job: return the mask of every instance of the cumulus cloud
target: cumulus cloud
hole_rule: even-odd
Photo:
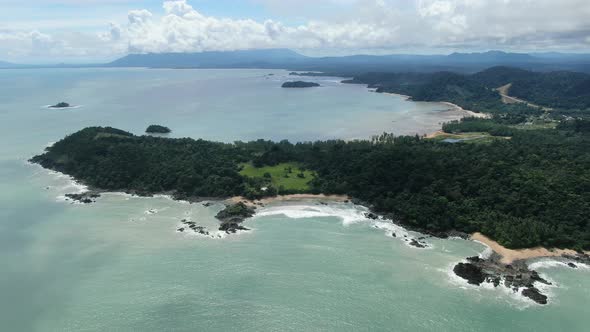
[[[113,56],[126,53],[169,52],[190,52],[282,47],[298,49],[319,50],[339,49],[354,53],[360,50],[386,50],[393,52],[411,49],[432,52],[438,49],[453,50],[493,49],[524,50],[587,50],[590,42],[590,2],[586,0],[333,0],[250,0],[272,8],[272,12],[281,17],[287,17],[296,9],[309,3],[323,13],[314,16],[314,11],[298,11],[305,14],[305,20],[298,19],[299,24],[283,23],[275,19],[262,20],[221,18],[205,15],[191,5],[190,0],[164,0],[161,11],[150,12],[146,8],[128,11],[126,22],[112,23],[93,35],[87,32],[49,33],[42,31],[0,30],[0,54],[39,55],[43,53],[67,56],[82,56],[86,54]],[[325,15],[329,8],[337,9],[337,15]]]
[[[296,26],[288,26],[273,20],[261,22],[249,20],[222,19],[203,15],[190,5],[187,0],[168,0],[163,3],[164,15],[156,20],[151,12],[130,12],[128,24],[130,52],[178,52],[254,48],[287,47],[301,49],[312,48],[366,49],[376,48],[392,50],[421,47],[428,49],[443,47],[486,48],[533,48],[537,46],[561,48],[574,48],[586,43],[590,26],[585,17],[590,14],[590,3],[586,0],[563,0],[559,2],[549,0],[416,0],[412,2],[397,0],[373,0],[343,1],[353,8],[348,16],[335,20],[310,20],[304,24]],[[576,33],[580,34],[579,38],[558,38],[567,33]]]

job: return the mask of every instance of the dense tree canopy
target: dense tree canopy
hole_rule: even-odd
[[[345,194],[363,200],[377,211],[394,217],[399,222],[414,228],[434,232],[457,230],[467,232],[480,231],[512,249],[540,245],[590,250],[590,135],[588,75],[572,73],[535,73],[517,69],[498,67],[473,75],[464,75],[446,72],[430,74],[420,73],[371,73],[358,75],[347,83],[365,83],[381,92],[403,93],[423,101],[449,101],[471,110],[490,113],[490,119],[469,118],[445,124],[442,129],[448,133],[489,133],[493,139],[480,143],[448,144],[439,140],[384,134],[373,139],[347,142],[338,140],[301,143],[257,141],[228,144],[190,139],[175,139],[133,135],[119,129],[94,127],[84,129],[63,139],[31,161],[73,176],[89,185],[108,190],[122,190],[139,194],[172,193],[178,198],[245,196],[253,198],[295,192],[269,186],[272,175],[253,177],[240,174],[245,163],[257,168],[290,163],[301,168],[298,176],[305,178],[304,171],[313,172],[303,189],[314,193]],[[561,108],[549,112],[537,107],[504,104],[495,88],[512,82],[511,93],[535,103]]]
[[[467,75],[448,72],[428,73],[369,73],[357,75],[353,79],[344,82],[366,84],[380,92],[387,92],[398,93],[412,96],[415,101],[449,101],[467,109],[483,112],[493,112],[500,108],[507,107],[501,103],[500,97],[495,89],[511,83],[509,94],[536,104],[549,107],[563,109],[576,109],[585,110],[590,109],[590,75],[584,73],[568,72],[534,72],[516,68],[502,67],[494,67],[472,75]]]
[[[246,194],[255,183],[239,174],[241,163],[251,161],[256,165],[275,165],[282,162],[296,162],[317,173],[309,190],[316,193],[347,194],[372,204],[376,211],[393,214],[402,224],[431,231],[459,230],[467,232],[480,231],[508,246],[516,248],[540,245],[590,249],[590,224],[587,217],[590,213],[590,140],[585,123],[565,123],[559,129],[533,130],[512,130],[510,140],[500,140],[487,144],[447,144],[418,137],[397,137],[385,135],[366,141],[330,141],[292,144],[285,141],[277,143],[262,141],[228,144],[189,139],[175,139],[138,136],[112,128],[88,128],[67,137],[32,160],[44,166],[69,174],[93,186],[110,190],[123,190],[141,193],[172,192],[179,198],[194,196],[223,197]]]

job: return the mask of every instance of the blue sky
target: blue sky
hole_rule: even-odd
[[[0,60],[23,62],[92,62],[108,60],[130,53],[159,52],[190,52],[260,48],[291,48],[310,55],[328,55],[366,53],[448,53],[456,51],[480,51],[494,49],[513,51],[555,51],[582,52],[590,50],[590,0],[317,0],[21,0],[0,0]]]
[[[0,26],[16,24],[20,26],[41,29],[54,30],[56,26],[73,27],[80,29],[92,29],[96,30],[103,29],[106,21],[113,20],[124,21],[128,11],[136,9],[146,9],[153,13],[162,12],[162,0],[36,0],[29,2],[18,0],[0,0]],[[239,19],[249,18],[256,20],[264,20],[274,15],[287,23],[297,23],[298,16],[285,15],[281,10],[272,10],[281,7],[270,5],[273,1],[237,0],[191,0],[190,4],[206,15]],[[80,22],[84,19],[88,22]]]

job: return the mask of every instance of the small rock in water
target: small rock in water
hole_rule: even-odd
[[[522,295],[540,304],[547,304],[547,296],[541,293],[540,290],[534,287],[535,282],[551,285],[551,283],[544,279],[535,271],[529,269],[525,261],[516,261],[512,264],[506,265],[501,262],[501,256],[494,252],[489,258],[483,259],[477,256],[467,258],[468,263],[458,263],[453,270],[455,274],[462,278],[467,280],[469,284],[478,285],[485,281],[491,283],[496,287],[500,287],[502,278],[504,281],[502,285],[516,293],[523,288]]]
[[[87,193],[75,194],[67,194],[65,195],[67,200],[71,200],[85,204],[87,204],[94,203],[96,198],[100,197],[100,194],[92,192],[85,192]]]
[[[576,269],[574,268],[578,268],[576,267],[578,266],[573,263],[569,262],[568,265],[570,267]]]
[[[478,285],[484,282],[486,278],[481,268],[471,263],[458,263],[453,270],[455,274],[464,279],[468,281],[469,284]]]
[[[234,234],[239,230],[247,231],[249,229],[245,227],[240,225],[241,224],[237,222],[233,222],[229,221],[231,222],[224,222],[220,225],[219,229],[220,231],[224,231],[228,234]]]
[[[533,287],[528,287],[530,288],[527,288],[522,291],[522,295],[533,300],[534,301],[540,304],[547,304],[547,296],[540,293],[540,292],[537,288]]]
[[[392,233],[392,237],[396,238],[397,237],[396,233]]]
[[[370,213],[365,213],[365,217],[369,219],[376,220],[378,219],[378,216],[376,214],[372,213],[368,212]]]
[[[426,245],[424,243],[420,242],[415,239],[412,239],[410,243],[410,245],[415,247],[418,248],[426,248]]]

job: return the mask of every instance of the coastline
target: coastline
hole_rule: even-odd
[[[439,103],[445,105],[449,107],[448,111],[455,112],[459,112],[463,114],[463,118],[470,117],[485,119],[491,118],[490,114],[484,113],[479,113],[469,110],[467,110],[453,103],[444,101],[438,102],[431,102],[434,103]],[[395,93],[389,92],[379,92],[387,95],[395,96],[407,101],[412,100],[412,96]],[[441,129],[434,132],[426,135],[426,138],[435,138],[440,135],[445,134]],[[378,93],[374,90],[369,90],[376,93]]]
[[[455,111],[464,113],[465,115],[464,117],[488,118],[490,118],[490,115],[485,113],[479,113],[469,110],[463,108],[458,105],[445,101],[433,101],[430,103],[439,103],[451,107],[447,110],[451,111]],[[399,97],[405,100],[412,100],[413,102],[412,96],[395,93],[389,92],[376,92],[376,90],[370,90],[370,91],[383,94]]]
[[[263,198],[258,200],[250,200],[246,198],[241,196],[235,196],[223,201],[230,204],[236,204],[242,202],[249,206],[255,206],[266,205],[279,202],[297,201],[308,200],[323,200],[333,202],[346,202],[351,200],[351,198],[345,195],[336,195],[314,194],[293,194],[289,195],[279,195],[279,196]]]
[[[484,113],[478,113],[470,110],[466,110],[463,108],[455,104],[448,102],[444,101],[446,102],[439,102],[452,108],[448,109],[451,111],[455,111],[462,112],[466,114],[467,115],[463,117],[471,117],[482,118],[486,119],[491,117],[488,114]]]
[[[554,257],[552,258],[567,256],[575,256],[579,254],[576,251],[571,249],[549,249],[542,247],[538,247],[522,249],[508,249],[497,242],[478,232],[471,234],[470,239],[483,244],[491,249],[502,257],[500,262],[507,265],[522,260],[528,260],[538,258],[547,258]],[[587,250],[586,254],[590,254]]]
[[[369,90],[372,92],[378,93],[400,97],[404,100],[411,100],[412,98],[411,96],[407,95],[400,94],[396,93],[388,92],[378,92],[375,90]]]

